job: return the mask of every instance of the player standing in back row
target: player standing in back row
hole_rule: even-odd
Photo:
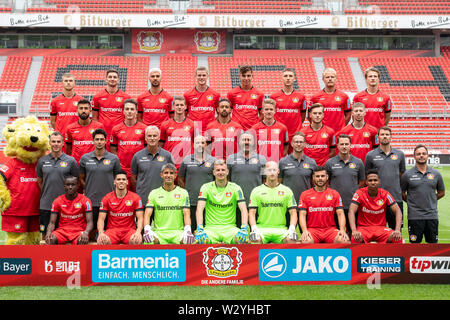
[[[253,71],[251,66],[241,66],[239,69],[240,86],[235,87],[227,94],[227,98],[230,100],[233,111],[232,116],[232,120],[238,123],[242,126],[244,131],[249,129],[260,120],[259,112],[262,106],[264,95],[261,91],[253,87]]]

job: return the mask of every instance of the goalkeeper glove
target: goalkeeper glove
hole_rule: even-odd
[[[144,227],[143,242],[146,243],[153,243],[156,235],[152,229],[153,228],[149,225],[147,225]]]
[[[195,234],[195,242],[200,244],[204,244],[208,242],[209,239],[207,235],[204,230],[203,225],[198,225]]]
[[[242,225],[240,230],[239,231],[236,235],[236,239],[237,239],[239,243],[247,243],[249,238],[248,233],[248,226],[246,225]]]
[[[296,241],[298,241],[298,235],[296,231],[296,226],[292,225],[291,224],[288,230],[288,235],[289,239]]]
[[[259,241],[264,239],[264,237],[256,225],[253,225],[251,228],[252,230],[250,234],[250,241],[254,242]]]
[[[182,235],[182,240],[184,244],[190,244],[194,243],[194,235],[192,234],[191,227],[190,225],[186,225],[184,228],[184,231]]]

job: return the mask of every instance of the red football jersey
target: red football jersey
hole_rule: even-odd
[[[206,128],[205,135],[207,141],[211,141],[211,155],[219,159],[226,159],[230,155],[236,153],[238,149],[238,136],[243,132],[242,126],[238,123],[231,120],[231,121],[226,124],[222,124],[215,120],[208,124]]]
[[[129,127],[123,123],[117,125],[113,127],[111,135],[111,145],[117,146],[117,155],[120,161],[122,169],[128,172],[130,171],[132,159],[135,153],[141,150],[145,147],[145,132],[146,126],[141,122],[136,122],[133,126]]]
[[[160,141],[165,143],[164,144],[163,148],[168,151],[171,152],[177,167],[181,164],[183,158],[192,153],[193,149],[193,142],[195,130],[194,129],[194,122],[187,117],[183,122],[180,123],[171,118],[172,119],[167,120],[161,124],[161,128]]]
[[[315,160],[318,166],[324,166],[326,162],[329,158],[329,149],[336,146],[335,135],[334,130],[327,126],[323,125],[321,129],[314,131],[311,126],[303,127],[300,131],[305,134],[306,141],[306,145],[304,149],[304,153]]]
[[[83,99],[83,97],[76,94],[71,98],[67,98],[62,94],[52,99],[50,104],[51,108],[50,115],[52,116],[56,116],[55,125],[55,131],[59,132],[64,136],[67,126],[72,123],[78,121],[77,104],[79,100]]]
[[[389,96],[379,91],[377,93],[373,94],[368,93],[367,90],[364,90],[355,95],[353,99],[353,103],[360,102],[364,104],[366,108],[366,112],[365,121],[376,128],[377,130],[384,125],[385,119],[385,113],[391,112],[391,100]]]
[[[148,90],[137,98],[138,106],[138,112],[142,114],[142,121],[146,126],[153,125],[157,126],[159,129],[163,121],[169,120],[169,114],[172,110],[173,97],[169,95],[166,91],[162,90],[158,95],[154,95]]]
[[[257,147],[257,153],[264,156],[267,161],[275,161],[277,162],[284,156],[283,151],[284,145],[288,144],[289,140],[288,131],[286,126],[280,122],[276,121],[272,126],[267,126],[261,120],[249,130],[254,130],[256,135]]]
[[[358,213],[357,226],[386,226],[386,207],[396,203],[394,199],[390,193],[382,188],[378,188],[378,192],[375,198],[370,197],[368,193],[368,187],[360,189],[356,191],[352,199],[352,203],[358,204]]]
[[[67,128],[65,135],[65,142],[72,145],[72,152],[71,156],[75,158],[78,163],[82,156],[86,153],[88,153],[94,150],[94,147],[92,133],[98,128],[104,129],[104,125],[97,121],[92,120],[90,124],[86,126],[81,126],[78,121],[69,125]]]
[[[106,230],[115,228],[124,229],[136,229],[136,225],[135,216],[136,211],[143,210],[142,200],[137,194],[131,191],[128,191],[124,198],[117,198],[115,191],[113,191],[105,195],[101,202],[100,208],[100,212],[107,212],[107,223]]]
[[[316,228],[321,228],[336,227],[336,223],[334,218],[336,209],[343,209],[342,199],[336,190],[328,188],[320,193],[312,188],[303,192],[302,193],[299,200],[299,209],[307,211],[306,221],[307,223],[307,227]]]
[[[200,92],[194,87],[193,89],[184,93],[184,99],[185,97],[189,117],[192,121],[196,122],[197,121],[201,122],[201,126],[198,124],[195,125],[203,132],[206,130],[207,125],[215,120],[215,114],[219,99],[220,99],[220,94],[209,87],[205,92]]]
[[[123,107],[123,102],[127,99],[132,97],[119,89],[115,94],[109,94],[105,89],[93,96],[93,111],[98,111],[98,121],[104,125],[104,128],[108,135],[109,136],[113,127],[119,123],[123,122],[124,118]]]
[[[82,194],[78,194],[76,198],[72,200],[67,199],[64,194],[59,196],[54,200],[52,205],[51,212],[59,215],[59,223],[58,228],[63,228],[66,230],[85,230],[87,225],[86,214],[92,213],[92,204],[89,198],[88,198]]]
[[[227,97],[230,101],[233,109],[232,114],[233,121],[237,122],[242,126],[244,130],[248,130],[250,128],[255,124],[259,122],[259,110],[261,109],[264,96],[262,92],[253,87],[249,91],[243,90],[239,85],[228,92]]]
[[[364,164],[365,158],[368,152],[372,150],[374,146],[378,146],[379,143],[378,138],[377,129],[367,123],[360,129],[356,129],[353,124],[349,124],[336,134],[336,140],[340,134],[348,134],[351,138],[351,154],[363,161]]]
[[[37,181],[36,170],[36,163],[32,164],[27,164],[15,158],[10,158],[6,164],[0,165],[0,173],[6,182],[6,186],[9,190],[11,195],[11,206],[1,215],[24,216],[34,216],[40,214],[40,189]]]
[[[280,122],[284,124],[287,128],[289,133],[289,138],[291,138],[302,124],[301,117],[301,113],[305,113],[307,109],[307,102],[304,95],[296,90],[295,90],[289,95],[285,94],[283,90],[280,90],[269,97],[276,101],[276,110],[275,119]]]
[[[334,130],[335,132],[341,130],[345,125],[345,112],[351,112],[351,102],[347,94],[339,90],[335,90],[332,94],[326,93],[323,89],[315,94],[310,99],[311,103],[321,103],[324,107],[324,116],[323,123]]]

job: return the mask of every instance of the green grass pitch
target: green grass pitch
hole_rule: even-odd
[[[448,300],[450,296],[450,285],[429,285],[423,284],[411,285],[381,284],[379,289],[370,289],[365,285],[341,285],[331,286],[327,285],[279,286],[233,286],[195,287],[173,286],[164,287],[154,286],[117,286],[83,287],[76,289],[70,289],[63,287],[0,287],[0,300],[132,300],[268,300],[398,300]],[[448,190],[450,186],[450,167],[438,167],[444,179],[448,194],[438,202],[440,223],[439,230],[440,243],[450,243],[450,195]],[[403,230],[404,239],[408,239],[406,226]],[[4,242],[5,236],[1,231],[0,241]],[[407,226],[406,218],[403,225]]]

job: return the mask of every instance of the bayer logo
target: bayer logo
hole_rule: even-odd
[[[233,263],[232,259],[227,255],[223,254],[219,254],[212,260],[212,264],[216,270],[222,271],[226,271],[230,269],[232,267]]]
[[[287,268],[287,263],[285,259],[281,254],[277,253],[269,253],[263,258],[262,263],[262,270],[266,276],[270,277],[271,278],[277,278],[283,275],[285,272]]]

